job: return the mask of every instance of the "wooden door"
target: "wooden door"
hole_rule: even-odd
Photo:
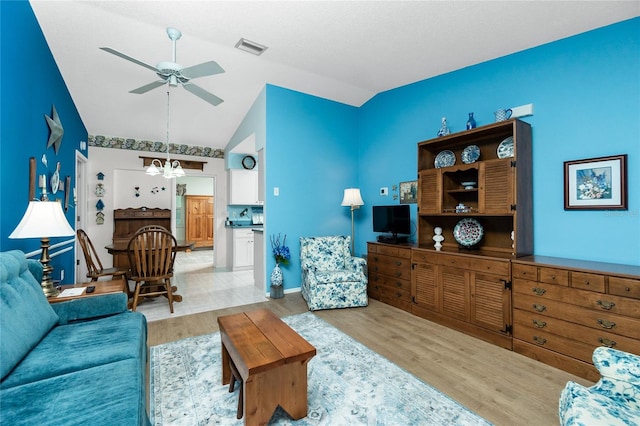
[[[213,211],[214,201],[212,196],[186,195],[186,240],[195,242],[195,248],[202,247],[213,247],[214,239],[214,229],[213,225],[214,221]]]
[[[412,283],[412,290],[414,303],[433,312],[439,312],[439,306],[440,298],[437,277],[436,265],[423,263],[413,264]]]

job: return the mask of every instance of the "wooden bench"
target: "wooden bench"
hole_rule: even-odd
[[[222,385],[230,384],[231,376],[229,362],[231,358],[243,380],[243,412],[245,425],[262,425],[267,424],[277,407],[281,407],[295,420],[303,418],[307,415],[307,363],[316,353],[316,349],[268,309],[218,317],[222,346]]]

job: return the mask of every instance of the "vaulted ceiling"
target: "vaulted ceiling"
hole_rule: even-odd
[[[142,94],[132,94],[127,92],[159,79],[153,71],[103,51],[99,47],[109,47],[152,66],[159,62],[172,60],[172,44],[166,33],[166,27],[175,27],[184,33],[177,43],[177,63],[187,67],[214,59],[226,72],[199,78],[193,82],[225,101],[214,107],[180,87],[170,89],[170,142],[224,148],[260,92],[267,83],[360,107],[377,93],[634,17],[640,15],[640,2],[636,1],[126,1],[30,1],[71,95],[90,134],[165,141],[167,129],[167,85]],[[265,45],[269,48],[259,57],[234,48],[241,37]]]

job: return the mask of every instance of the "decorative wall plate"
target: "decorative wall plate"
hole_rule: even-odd
[[[452,166],[455,164],[456,160],[455,154],[449,150],[444,150],[436,155],[434,164],[436,168],[440,168],[445,167]]]
[[[459,244],[465,247],[470,247],[474,246],[480,242],[483,236],[484,231],[482,226],[475,218],[464,218],[455,225],[453,232],[454,238]]]
[[[466,164],[470,164],[476,162],[480,157],[480,150],[479,146],[475,145],[469,145],[462,151],[461,158],[462,162]]]
[[[499,159],[509,158],[514,156],[514,144],[513,137],[511,136],[503,140],[499,145],[497,149],[497,155]]]

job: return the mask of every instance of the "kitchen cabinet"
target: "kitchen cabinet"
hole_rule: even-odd
[[[257,205],[261,204],[258,194],[258,171],[249,170],[231,169],[229,172],[229,200],[228,204],[237,205]]]
[[[254,260],[254,231],[250,228],[244,228],[240,229],[232,229],[233,241],[233,257],[232,266],[233,270],[253,269]]]

